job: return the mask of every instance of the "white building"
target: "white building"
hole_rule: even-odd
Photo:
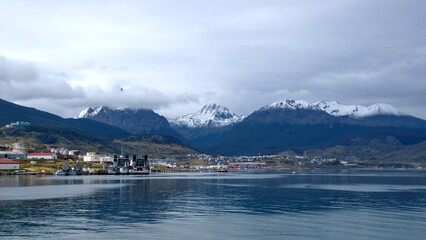
[[[0,170],[15,170],[19,169],[19,163],[15,161],[8,159],[4,158],[0,158]]]
[[[111,156],[106,156],[96,155],[96,153],[94,152],[89,152],[83,157],[83,161],[88,162],[101,162],[99,163],[108,162],[113,162],[113,157]]]
[[[29,154],[28,154],[27,158],[30,159],[51,159],[55,160],[57,159],[57,155],[54,153],[31,153]]]

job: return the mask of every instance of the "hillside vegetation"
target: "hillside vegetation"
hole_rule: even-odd
[[[63,147],[69,149],[77,149],[83,152],[96,152],[102,154],[119,154],[123,150],[127,154],[147,154],[154,157],[161,157],[180,156],[196,152],[196,151],[186,146],[176,139],[172,137],[159,135],[139,135],[109,140],[107,139],[90,136],[68,128],[55,127],[51,127],[32,125],[32,126],[16,128],[0,128],[0,145],[10,145],[16,142],[25,142],[30,144],[31,149],[37,152],[44,151],[49,151],[53,147]]]
[[[65,119],[53,114],[32,108],[22,106],[8,102],[4,100],[0,99],[0,127],[13,122],[22,121],[31,123],[33,125],[68,128],[83,134],[85,134],[101,138],[109,139],[125,137],[131,135],[124,130],[114,126],[88,119]]]

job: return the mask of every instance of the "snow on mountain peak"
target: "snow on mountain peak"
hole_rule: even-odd
[[[202,109],[197,112],[179,117],[171,121],[171,123],[178,126],[182,126],[191,128],[212,127],[222,127],[242,121],[244,118],[244,116],[238,116],[231,112],[227,108],[217,104],[213,103],[214,104],[205,105]]]
[[[284,100],[286,101],[281,101],[275,102],[262,108],[262,109],[266,110],[264,109],[284,108],[293,109],[293,110],[300,109],[307,109],[311,108],[311,106],[308,102],[301,100]]]
[[[98,107],[90,107],[80,112],[80,113],[77,118],[91,118],[101,113],[105,113],[110,111],[129,112],[136,112],[142,110],[151,110],[149,109],[141,108],[137,108],[117,107],[113,107],[102,106]]]
[[[90,107],[84,110],[79,114],[78,118],[86,118],[96,116],[104,107],[100,106],[102,107],[93,107],[95,108]]]
[[[388,104],[380,103],[382,104],[374,104],[369,106],[355,105],[344,105],[339,102],[335,101],[322,101],[311,104],[305,101],[301,100],[296,101],[294,100],[287,100],[273,103],[260,109],[263,110],[279,108],[293,109],[291,110],[304,109],[317,110],[324,111],[331,115],[340,117],[341,116],[348,116],[354,118],[359,118],[377,115],[401,115],[401,113],[394,107]]]
[[[375,104],[368,106],[368,108],[370,112],[374,112],[381,115],[401,115],[401,112],[391,105],[383,103],[378,103],[380,104]]]

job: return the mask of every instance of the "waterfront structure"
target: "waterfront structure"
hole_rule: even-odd
[[[107,162],[113,162],[113,157],[111,156],[104,156],[98,155],[94,152],[89,152],[83,157],[83,161],[86,162],[98,162],[102,163]]]
[[[0,170],[15,170],[19,169],[19,163],[15,161],[5,158],[0,158]]]
[[[30,159],[51,159],[55,160],[57,159],[57,155],[54,153],[31,153],[29,154],[28,154],[27,158]]]
[[[260,168],[266,166],[266,163],[260,162],[241,162],[237,163],[229,163],[229,167],[232,168]]]
[[[105,170],[105,174],[113,174],[117,175],[124,174],[133,174],[146,175],[150,173],[150,165],[148,159],[148,155],[144,155],[142,159],[136,155],[132,155],[132,158],[128,155],[123,155],[123,154],[119,156],[115,155],[114,156],[113,163],[113,167],[111,168],[106,168]]]

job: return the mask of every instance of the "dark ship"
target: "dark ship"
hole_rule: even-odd
[[[133,155],[132,154],[131,159],[129,155],[119,155],[121,156],[114,155],[113,166],[112,168],[108,169],[108,174],[124,175],[133,174],[142,175],[146,175],[150,173],[150,168],[148,159],[148,155],[144,155],[143,158],[138,157],[138,155]]]

